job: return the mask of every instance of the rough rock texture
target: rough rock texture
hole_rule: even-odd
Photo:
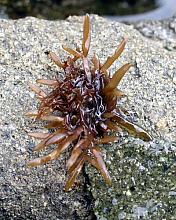
[[[97,217],[102,220],[109,219],[118,220],[127,219],[175,219],[176,213],[176,181],[175,177],[176,135],[176,112],[175,108],[176,98],[176,79],[175,40],[176,36],[174,27],[175,18],[166,21],[160,22],[143,22],[125,26],[117,23],[103,24],[103,30],[108,30],[105,36],[108,40],[109,48],[108,46],[107,53],[113,48],[119,33],[125,35],[129,38],[126,51],[121,57],[117,66],[125,62],[130,60],[134,63],[134,67],[126,76],[121,84],[121,88],[128,96],[128,100],[124,100],[123,106],[130,110],[130,114],[134,117],[133,119],[138,124],[147,129],[153,135],[153,141],[148,143],[129,137],[124,134],[120,142],[112,146],[104,146],[104,156],[114,183],[111,188],[107,187],[97,172],[92,169],[87,169],[90,174],[91,184],[91,190],[95,199],[95,212]],[[139,29],[140,33],[133,29]]]
[[[29,81],[34,83],[37,78],[53,78],[57,75],[63,75],[59,71],[47,57],[44,52],[48,50],[53,50],[63,56],[63,53],[60,48],[62,44],[74,43],[74,39],[81,39],[82,19],[75,21],[63,21],[53,22],[45,21],[33,18],[28,18],[16,21],[8,20],[0,20],[0,27],[0,91],[1,98],[0,105],[0,162],[0,219],[87,219],[92,218],[88,192],[86,192],[86,186],[83,177],[77,188],[73,191],[66,194],[63,190],[67,178],[65,167],[66,157],[68,157],[68,153],[53,163],[33,169],[29,169],[26,164],[29,159],[38,155],[32,153],[32,149],[37,142],[27,136],[27,132],[41,128],[40,124],[36,123],[24,116],[25,112],[36,108],[37,100],[34,96],[34,93],[30,91],[27,84]]]
[[[101,177],[94,168],[87,167],[85,171],[89,174],[90,190],[95,198],[94,211],[98,219],[104,220],[141,219],[175,219],[176,211],[175,166],[174,162],[176,150],[175,133],[176,118],[175,109],[176,97],[175,93],[176,75],[176,51],[168,51],[163,43],[167,41],[167,32],[163,42],[155,38],[149,39],[136,30],[137,25],[128,25],[110,22],[96,16],[92,16],[92,33],[91,56],[95,50],[102,62],[116,49],[123,36],[128,37],[128,42],[124,53],[111,69],[112,73],[125,62],[133,62],[134,66],[122,81],[120,87],[129,97],[120,102],[130,113],[134,121],[148,130],[152,135],[154,139],[149,143],[130,137],[124,132],[121,141],[115,145],[103,146],[105,160],[114,183],[111,188],[107,187]],[[35,108],[38,102],[28,88],[27,81],[34,82],[39,78],[52,78],[58,75],[63,78],[63,72],[57,68],[47,57],[44,52],[48,50],[55,51],[63,60],[68,55],[61,50],[62,44],[74,47],[80,44],[82,36],[82,17],[73,17],[63,21],[46,21],[33,18],[27,18],[15,21],[7,20],[0,20],[0,134],[0,219],[95,219],[92,210],[92,199],[87,187],[87,181],[81,176],[79,186],[70,193],[65,193],[63,189],[66,178],[65,163],[68,152],[59,159],[50,164],[33,169],[26,168],[26,162],[37,155],[31,152],[36,141],[27,136],[26,131],[40,129],[40,125],[24,117],[24,112]],[[150,30],[150,25],[145,25],[146,30]],[[173,39],[176,37],[175,32],[173,32]]]
[[[176,50],[176,15],[171,18],[166,20],[160,21],[144,21],[133,23],[133,27],[139,31],[142,35],[155,41],[158,41],[162,43],[164,48],[169,51]]]

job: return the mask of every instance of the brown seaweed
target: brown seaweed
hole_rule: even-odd
[[[105,180],[107,184],[111,185],[111,179],[105,164],[101,150],[97,144],[102,144],[116,142],[119,140],[119,136],[111,136],[112,132],[118,132],[122,129],[126,129],[130,133],[146,141],[151,140],[151,136],[141,128],[131,122],[122,114],[118,105],[118,100],[125,94],[117,88],[117,87],[123,77],[131,66],[129,62],[116,71],[112,78],[109,77],[108,70],[114,62],[119,58],[125,47],[126,39],[123,39],[121,43],[113,55],[107,58],[104,64],[101,64],[97,55],[95,53],[92,59],[93,66],[90,65],[87,58],[90,45],[90,19],[87,14],[84,19],[83,34],[82,51],[69,48],[64,46],[63,49],[71,55],[66,61],[62,62],[54,52],[48,52],[49,56],[57,66],[63,69],[65,73],[65,77],[63,81],[56,79],[52,80],[44,79],[38,79],[37,82],[38,83],[50,86],[52,90],[48,94],[39,87],[29,83],[30,88],[36,93],[41,103],[38,111],[32,111],[25,114],[29,116],[47,123],[45,127],[53,129],[53,133],[45,133],[37,132],[29,133],[30,136],[42,140],[33,150],[39,151],[55,143],[56,147],[52,152],[45,156],[33,160],[28,163],[29,166],[34,167],[56,159],[71,145],[72,149],[71,155],[66,166],[68,170],[69,177],[65,187],[65,191],[69,191],[73,186],[82,169],[83,165],[88,162],[98,169]],[[76,64],[76,59],[81,59],[84,65],[81,67]]]

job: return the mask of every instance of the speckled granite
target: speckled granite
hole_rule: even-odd
[[[141,22],[141,26],[145,27],[145,32],[151,31],[151,24],[153,24],[152,29],[155,30],[160,25],[158,36],[163,35],[162,40],[153,35],[144,37],[145,33],[141,31],[143,35],[134,29],[139,28],[139,23],[133,24],[129,26],[125,26],[117,23],[104,25],[104,30],[107,30],[106,35],[109,45],[107,53],[113,48],[119,31],[121,35],[127,35],[129,39],[126,50],[116,65],[118,66],[130,60],[134,63],[134,67],[126,76],[121,84],[120,88],[128,94],[128,99],[123,101],[123,106],[128,110],[136,123],[147,129],[153,137],[153,141],[148,143],[135,139],[124,134],[120,142],[115,145],[109,146],[103,146],[104,150],[104,157],[113,181],[112,187],[108,188],[104,183],[99,174],[93,169],[87,168],[92,183],[91,190],[95,199],[95,206],[94,210],[97,218],[101,220],[152,219],[175,219],[176,213],[176,169],[175,165],[176,153],[176,111],[175,107],[176,103],[176,65],[174,43],[170,50],[166,45],[171,45],[170,42],[174,42],[176,35],[174,31],[168,28],[169,24],[173,26],[175,18],[166,21],[149,23]],[[111,69],[113,73],[116,67]]]
[[[120,104],[127,109],[136,123],[142,126],[151,133],[154,139],[151,143],[146,143],[140,140],[128,136],[124,133],[120,142],[114,145],[103,146],[104,157],[113,181],[112,187],[108,188],[96,170],[88,166],[85,171],[89,174],[89,180],[91,184],[89,188],[95,198],[94,211],[98,219],[104,220],[141,219],[175,219],[176,204],[175,155],[176,151],[175,134],[176,117],[175,110],[176,97],[175,92],[176,66],[175,51],[169,51],[165,49],[161,41],[146,38],[131,26],[107,21],[97,16],[92,16],[93,29],[92,34],[91,55],[95,50],[102,62],[116,49],[123,36],[128,37],[128,42],[124,53],[111,69],[112,73],[120,66],[126,62],[133,62],[134,66],[120,84],[120,88],[128,95],[128,99],[122,100]],[[61,49],[62,44],[74,47],[80,44],[82,35],[82,17],[72,17],[64,21],[46,21],[33,18],[27,18],[15,21],[9,20],[0,20],[0,27],[0,119],[0,202],[0,219],[94,219],[91,206],[92,202],[84,178],[81,176],[79,187],[69,193],[63,192],[63,187],[66,179],[65,164],[68,152],[58,160],[50,164],[33,169],[26,168],[26,163],[29,159],[36,156],[31,150],[36,142],[27,136],[26,132],[40,127],[40,125],[24,117],[24,112],[36,108],[37,102],[33,93],[28,89],[27,82],[34,82],[39,78],[51,78],[58,74],[61,78],[64,74],[48,59],[44,52],[51,49],[62,57],[68,56]]]
[[[39,219],[52,220],[61,219],[92,219],[91,208],[91,201],[89,202],[89,196],[86,190],[84,178],[80,178],[80,182],[74,191],[66,194],[63,190],[67,177],[65,167],[66,157],[68,157],[68,153],[53,163],[33,169],[29,169],[26,164],[29,159],[37,156],[31,151],[37,141],[28,137],[27,132],[32,130],[40,129],[40,124],[36,123],[24,116],[25,112],[36,108],[37,100],[28,87],[27,82],[34,82],[37,78],[45,77],[52,78],[58,74],[62,76],[62,72],[56,68],[44,52],[50,49],[58,53],[63,57],[63,53],[60,49],[62,44],[73,43],[75,38],[79,40],[81,36],[82,22],[81,18],[71,21],[63,21],[53,22],[45,21],[33,18],[28,18],[15,21],[7,20],[0,20],[0,116],[0,205],[0,219]]]
[[[133,28],[137,29],[142,35],[153,40],[158,41],[162,43],[164,48],[169,51],[176,50],[176,13],[172,18],[164,20],[158,21],[146,21],[136,22],[132,24],[133,26]]]

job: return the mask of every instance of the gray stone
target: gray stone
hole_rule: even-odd
[[[112,74],[121,65],[129,61],[134,63],[134,67],[126,75],[120,85],[120,89],[128,95],[128,99],[123,103],[123,107],[127,109],[134,117],[133,120],[147,130],[153,137],[153,141],[147,143],[124,134],[119,143],[108,146],[102,146],[106,163],[113,181],[112,187],[108,187],[95,169],[88,167],[87,169],[92,183],[91,190],[96,201],[94,209],[98,219],[107,218],[108,220],[125,219],[175,219],[176,213],[176,202],[174,194],[176,185],[175,172],[176,140],[176,112],[175,107],[176,99],[175,76],[176,72],[175,47],[175,42],[176,34],[173,25],[175,21],[175,17],[166,21],[143,22],[128,24],[128,26],[117,23],[111,23],[104,21],[103,28],[103,33],[106,39],[104,45],[105,54],[112,54],[116,43],[119,39],[119,35],[128,37],[128,41],[126,49],[116,64],[111,68]],[[116,205],[113,204],[114,198],[118,201]]]
[[[31,151],[37,142],[27,136],[26,132],[42,128],[40,124],[26,118],[23,113],[36,108],[38,102],[27,86],[28,81],[33,82],[39,78],[47,78],[51,79],[57,75],[62,78],[64,73],[53,64],[47,57],[44,52],[48,50],[54,51],[64,60],[68,55],[61,50],[61,44],[73,47],[80,45],[82,37],[82,17],[71,17],[65,21],[47,21],[29,17],[24,19],[14,20],[0,20],[0,27],[0,104],[0,137],[0,219],[93,219],[92,206],[92,200],[89,193],[91,191],[95,200],[94,205],[94,211],[98,219],[174,219],[176,215],[175,198],[175,166],[174,162],[176,150],[175,135],[176,116],[175,107],[176,100],[174,79],[176,72],[176,54],[175,49],[168,50],[163,42],[167,42],[167,34],[163,34],[163,40],[142,35],[135,25],[127,25],[115,22],[110,22],[97,16],[92,16],[92,39],[90,57],[96,51],[102,62],[113,53],[124,36],[128,38],[127,46],[123,54],[110,70],[112,74],[118,68],[127,62],[131,62],[135,65],[126,75],[119,87],[127,94],[128,98],[123,100],[119,104],[126,108],[134,121],[139,125],[145,128],[153,137],[153,142],[147,143],[129,136],[124,132],[120,141],[116,144],[102,147],[105,160],[113,181],[112,187],[108,187],[97,171],[88,164],[86,171],[89,175],[90,186],[88,191],[84,178],[80,176],[80,185],[70,192],[66,194],[63,189],[66,178],[65,162],[69,155],[68,151],[58,160],[50,164],[33,169],[29,169],[26,164],[29,159],[38,156]],[[175,32],[171,39],[175,38]],[[150,25],[145,27],[150,29]]]
[[[52,50],[58,53],[62,58],[67,56],[61,49],[61,44],[72,44],[76,40],[80,41],[82,26],[82,19],[76,18],[72,20],[62,21],[46,21],[33,18],[15,20],[0,20],[0,138],[0,219],[65,219],[91,219],[91,204],[87,198],[89,198],[84,179],[80,176],[80,182],[74,190],[68,193],[63,192],[65,182],[68,177],[66,174],[65,161],[68,156],[68,152],[58,160],[50,164],[32,169],[28,168],[26,164],[30,159],[37,157],[37,153],[32,153],[32,148],[38,143],[27,135],[27,131],[41,129],[41,125],[25,117],[23,113],[36,108],[38,101],[28,87],[28,82],[34,82],[39,78],[53,78],[58,75],[60,76],[64,73],[54,66],[52,62],[47,57],[44,52],[48,50]]]
[[[142,35],[155,41],[159,41],[163,46],[166,50],[171,51],[175,51],[176,49],[176,15],[171,18],[166,20],[156,21],[143,21],[137,22],[132,24],[134,28],[138,30]]]

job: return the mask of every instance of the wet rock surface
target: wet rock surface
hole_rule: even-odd
[[[31,17],[14,21],[10,20],[0,20],[0,92],[1,108],[0,115],[1,119],[0,126],[0,219],[95,219],[95,213],[98,219],[174,219],[176,215],[175,162],[176,145],[175,134],[175,105],[176,101],[175,88],[176,69],[175,50],[167,50],[163,43],[167,41],[167,34],[163,41],[156,38],[141,34],[137,25],[127,25],[108,21],[97,16],[92,16],[92,39],[90,57],[96,51],[102,62],[113,53],[124,36],[128,38],[127,46],[123,54],[110,70],[112,74],[123,64],[130,61],[135,65],[126,75],[119,87],[127,94],[128,98],[124,98],[120,103],[128,112],[134,122],[143,127],[153,136],[153,141],[149,143],[130,137],[124,131],[118,144],[102,146],[106,163],[113,181],[112,187],[106,186],[102,178],[95,169],[88,166],[85,171],[90,177],[80,177],[78,185],[73,191],[66,194],[63,190],[66,177],[65,163],[70,153],[67,152],[58,160],[50,164],[33,169],[26,168],[26,163],[29,159],[38,156],[31,151],[37,142],[27,136],[26,131],[39,130],[42,125],[26,118],[23,113],[36,108],[37,100],[27,86],[28,81],[34,83],[37,78],[47,78],[51,79],[56,76],[63,77],[64,73],[51,62],[44,52],[51,50],[56,53],[64,60],[68,55],[61,50],[62,44],[74,47],[81,44],[82,34],[82,17],[72,17],[64,21],[48,21],[36,19]],[[151,25],[143,24],[150,31]],[[89,190],[91,191],[95,200],[90,196]],[[94,202],[94,214],[92,208]],[[173,31],[173,40],[175,35]],[[90,182],[89,186],[86,182]]]

